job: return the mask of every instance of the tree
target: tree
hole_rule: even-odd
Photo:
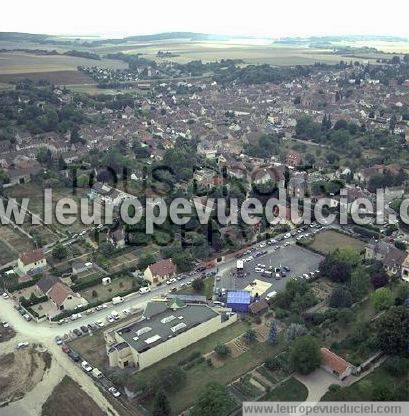
[[[192,256],[189,252],[185,251],[175,254],[172,258],[173,262],[175,263],[179,272],[187,272],[193,269],[193,260]]]
[[[156,257],[155,255],[151,253],[147,253],[147,254],[140,256],[138,263],[138,269],[140,270],[144,270],[150,265],[156,262]]]
[[[319,345],[316,339],[311,336],[304,336],[295,340],[290,350],[290,354],[289,356],[290,362],[294,370],[302,374],[309,374],[320,366],[321,362],[321,354]]]
[[[213,382],[208,384],[198,397],[190,413],[191,416],[224,416],[230,413],[235,406],[235,402],[229,394],[225,386],[218,383]]]
[[[243,336],[246,343],[250,344],[255,342],[257,338],[257,335],[255,330],[253,329],[248,329],[244,334]]]
[[[171,409],[169,401],[166,395],[163,390],[159,390],[156,395],[153,404],[152,416],[170,416],[171,414]]]
[[[349,279],[352,270],[350,265],[348,263],[344,262],[336,262],[331,268],[329,278],[335,282],[341,282],[341,283],[345,282]]]
[[[385,272],[380,272],[382,273],[377,273],[372,276],[371,279],[372,286],[376,289],[386,286],[389,282],[389,278]]]
[[[186,380],[186,373],[182,368],[174,366],[170,366],[162,369],[158,372],[156,379],[155,385],[159,386],[166,391],[172,392],[176,391],[181,388],[184,384]]]
[[[223,359],[230,355],[231,351],[229,347],[227,345],[223,344],[217,344],[214,350],[216,352],[217,356]]]
[[[395,357],[390,357],[386,362],[384,366],[385,366],[385,370],[390,374],[395,377],[401,377],[408,373],[409,369],[409,359],[404,357],[394,356]]]
[[[99,246],[99,251],[106,257],[110,256],[114,250],[114,246],[108,241],[104,241],[106,242],[102,242]]]
[[[36,157],[39,163],[43,164],[44,165],[50,165],[52,161],[52,155],[50,150],[44,147],[40,147],[38,151]]]
[[[276,344],[278,340],[278,333],[277,326],[275,321],[271,321],[271,324],[268,337],[268,342],[271,344]]]
[[[389,310],[380,317],[377,321],[376,327],[378,336],[377,338],[378,346],[385,352],[392,355],[402,355],[406,354],[409,343],[409,308],[405,306],[392,306]]]
[[[197,292],[202,292],[204,288],[204,283],[202,279],[194,279],[192,283],[192,288]]]
[[[369,292],[370,282],[369,275],[367,271],[361,267],[357,267],[351,274],[349,288],[351,292],[352,298],[356,301],[360,300]]]
[[[308,334],[308,330],[304,325],[295,323],[292,323],[287,329],[285,333],[285,340],[287,344],[287,345],[291,345],[297,338],[304,336]]]
[[[380,311],[385,310],[389,308],[393,305],[394,301],[393,295],[390,289],[386,288],[380,288],[375,290],[375,291],[372,295],[372,302],[374,307],[376,311]]]
[[[68,248],[60,243],[57,243],[52,250],[52,255],[55,259],[60,260],[61,260],[67,257],[68,253]]]
[[[338,287],[333,290],[333,291],[330,297],[329,304],[330,307],[335,308],[347,308],[351,306],[352,304],[352,298],[351,294],[349,290],[343,287]]]

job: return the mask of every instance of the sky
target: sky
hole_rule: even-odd
[[[11,0],[2,2],[0,31],[8,31],[65,35],[97,35],[118,37],[122,36],[177,31],[187,31],[216,34],[277,37],[294,36],[364,34],[369,35],[393,35],[409,37],[409,0],[403,0],[344,0],[340,1],[322,0],[171,0],[109,0]]]

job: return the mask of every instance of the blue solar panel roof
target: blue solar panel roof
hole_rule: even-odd
[[[250,298],[250,293],[246,291],[229,291],[227,294],[227,304],[234,304],[232,303],[239,304],[250,304],[251,299]]]

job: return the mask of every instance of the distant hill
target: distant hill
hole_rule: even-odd
[[[322,36],[300,37],[283,37],[275,41],[276,43],[289,44],[307,44],[311,43],[316,44],[325,44],[327,45],[333,42],[350,41],[348,42],[369,41],[398,42],[408,42],[409,38],[394,36],[370,35],[339,35],[335,36],[329,35],[327,36]]]
[[[0,32],[0,41],[23,42],[36,42],[42,44],[47,43],[65,45],[73,45],[96,46],[107,44],[118,44],[135,41],[142,42],[149,42],[180,39],[180,40],[209,41],[225,41],[234,38],[229,36],[190,32],[168,32],[146,35],[137,35],[125,37],[124,38],[91,40],[76,38],[69,39],[65,38],[64,39],[58,36],[42,34],[35,34],[15,32]]]

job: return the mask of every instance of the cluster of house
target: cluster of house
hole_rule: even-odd
[[[392,244],[381,240],[377,240],[365,246],[365,259],[370,260],[376,260],[382,263],[387,273],[391,276],[400,276],[405,281],[409,282],[409,253],[397,248]]]
[[[61,278],[47,275],[46,271],[47,261],[43,249],[35,249],[21,254],[18,259],[16,268],[14,270],[18,276],[19,282],[25,282],[33,280],[34,276],[42,272],[44,276],[35,283],[35,289],[33,293],[38,297],[42,297],[46,296],[50,302],[51,308],[48,308],[47,315],[50,319],[64,311],[70,311],[78,308],[87,306],[88,302],[78,293],[74,292]]]

